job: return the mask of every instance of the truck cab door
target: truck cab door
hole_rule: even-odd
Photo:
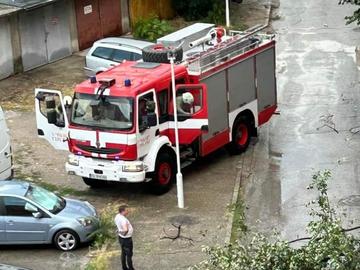
[[[149,151],[154,141],[155,137],[159,136],[159,126],[158,117],[157,113],[158,111],[155,93],[154,88],[137,97],[136,105],[137,111],[136,123],[137,137],[137,154],[138,158],[145,156]]]
[[[176,86],[176,100],[178,124],[179,136],[179,143],[186,145],[191,144],[205,132],[208,130],[207,97],[206,84],[180,84]],[[169,131],[171,143],[174,143],[175,139],[174,140],[175,133],[174,110],[173,99],[170,100],[170,132]]]
[[[38,136],[46,140],[57,150],[68,150],[68,119],[65,107],[63,101],[61,91],[42,89],[37,88],[35,91],[35,105],[36,119],[38,132]]]

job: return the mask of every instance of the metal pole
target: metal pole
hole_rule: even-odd
[[[184,200],[183,181],[183,177],[181,172],[180,159],[179,141],[178,126],[177,112],[176,93],[175,76],[174,67],[174,63],[175,55],[171,54],[169,58],[171,66],[172,89],[174,113],[175,137],[176,154],[177,164],[177,172],[176,176],[177,188],[178,208],[184,208]]]
[[[226,10],[226,27],[230,27],[230,20],[229,5],[229,0],[225,0]]]

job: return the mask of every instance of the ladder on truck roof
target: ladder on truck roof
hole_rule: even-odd
[[[213,46],[203,46],[203,50],[199,52],[199,51],[193,53],[189,52],[185,61],[189,74],[198,75],[207,71],[223,62],[227,61],[259,46],[274,39],[275,35],[263,34],[256,33],[260,32],[266,26],[258,25],[244,31],[229,30],[229,36],[225,36],[221,42]]]

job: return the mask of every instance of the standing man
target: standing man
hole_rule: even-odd
[[[132,236],[133,232],[133,228],[131,224],[127,218],[126,217],[128,214],[127,206],[122,204],[119,208],[119,212],[115,217],[115,223],[118,229],[118,237],[121,248],[121,261],[123,270],[134,270],[132,262],[133,248]]]

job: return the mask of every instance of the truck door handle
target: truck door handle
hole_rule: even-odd
[[[14,223],[14,221],[13,220],[10,220],[7,222],[9,225],[13,225]]]

